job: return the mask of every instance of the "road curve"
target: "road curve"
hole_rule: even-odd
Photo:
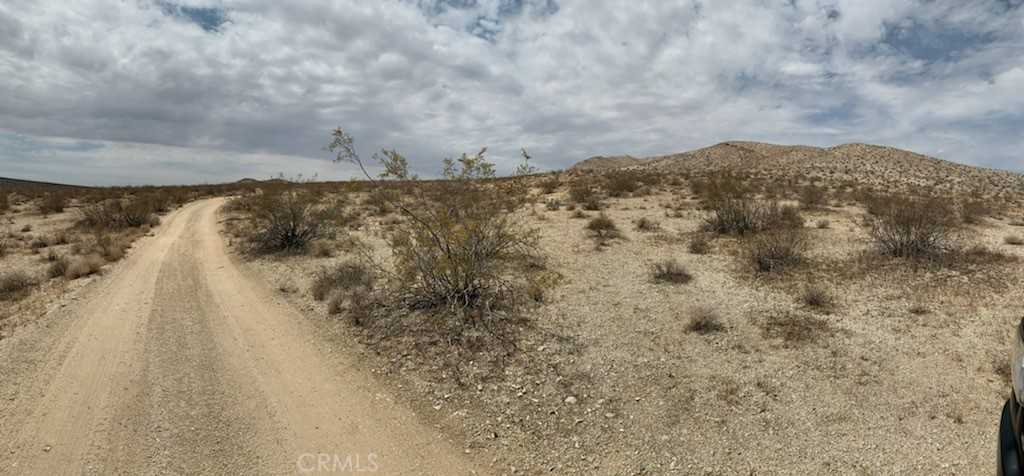
[[[0,455],[0,474],[339,474],[352,473],[453,475],[482,473],[434,429],[421,423],[410,410],[400,406],[351,359],[321,356],[300,314],[275,297],[269,285],[244,273],[228,254],[219,230],[216,212],[225,199],[211,199],[189,204],[167,216],[155,236],[141,241],[120,266],[70,309],[76,319],[63,330],[34,372],[20,386],[13,410],[0,415],[9,450]]]

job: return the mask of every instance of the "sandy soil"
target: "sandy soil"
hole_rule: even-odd
[[[143,238],[113,271],[82,289],[82,294],[0,342],[0,434],[7,435],[0,459],[0,472],[13,474],[284,474],[315,470],[376,469],[383,474],[473,474],[478,472],[459,450],[411,411],[395,403],[392,395],[362,371],[344,349],[324,347],[306,327],[308,323],[261,281],[243,272],[225,252],[216,213],[223,199],[194,202],[167,216],[153,237]]]

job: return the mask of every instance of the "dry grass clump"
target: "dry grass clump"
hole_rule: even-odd
[[[825,288],[816,284],[809,284],[804,287],[799,301],[808,307],[821,310],[830,310],[834,305],[834,296]]]
[[[336,291],[345,291],[360,287],[372,288],[376,278],[371,271],[365,264],[355,261],[347,261],[330,268],[321,268],[315,275],[311,289],[311,294],[315,300],[321,301],[327,298]]]
[[[947,202],[934,199],[924,200],[895,199],[883,205],[876,205],[876,216],[870,223],[870,233],[880,252],[884,255],[895,257],[934,260],[954,249],[953,236],[955,229],[955,211]]]
[[[746,253],[749,261],[757,272],[770,273],[783,271],[794,267],[802,263],[807,247],[807,242],[803,234],[799,230],[789,230],[775,231],[758,236],[748,243]]]
[[[746,198],[731,198],[711,202],[708,207],[709,214],[704,220],[704,230],[721,234],[729,234],[742,236],[769,230],[802,228],[804,221],[795,207],[787,206],[781,206],[775,202],[762,202]]]
[[[0,274],[0,301],[13,301],[21,299],[28,295],[34,283],[30,277],[24,273],[19,271],[13,271]]]
[[[684,266],[674,259],[669,259],[654,263],[652,266],[652,278],[654,282],[659,283],[684,284],[691,282],[693,277]]]
[[[686,327],[687,332],[703,335],[707,335],[721,332],[725,330],[725,326],[722,323],[717,311],[714,308],[706,306],[700,306],[692,309],[690,319]]]
[[[103,257],[94,253],[84,256],[80,256],[73,259],[65,271],[65,278],[72,280],[98,273],[101,269],[105,261]]]
[[[549,177],[542,180],[538,184],[543,194],[547,195],[555,193],[562,183],[557,175],[553,175]]]
[[[549,211],[557,211],[561,209],[562,205],[561,201],[557,199],[546,199],[545,202],[545,208]]]
[[[1019,235],[1008,235],[1004,237],[1004,242],[1005,244],[1017,246],[1024,245],[1024,239]]]
[[[832,334],[834,330],[827,320],[810,314],[798,312],[781,312],[781,313],[769,315],[759,323],[765,338],[774,339],[782,339],[784,343],[794,345],[802,345],[814,343]]]
[[[710,240],[704,233],[696,233],[690,239],[688,245],[688,249],[691,254],[695,254],[702,255],[710,252]]]
[[[830,220],[825,219],[821,219],[816,222],[815,226],[819,229],[826,229],[830,228],[831,224]]]
[[[81,216],[79,224],[85,228],[104,230],[118,230],[126,228],[136,228],[145,225],[155,226],[159,224],[159,220],[155,214],[158,202],[137,197],[133,199],[109,199],[83,207],[80,212]]]
[[[71,264],[70,260],[66,256],[53,254],[52,258],[48,257],[50,264],[47,269],[47,276],[52,279],[65,276],[66,273]]]
[[[655,232],[660,230],[660,225],[658,222],[646,217],[642,217],[635,222],[635,230],[643,232]]]

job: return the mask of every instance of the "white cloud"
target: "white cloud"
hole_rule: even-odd
[[[423,173],[435,171],[438,158],[488,145],[506,171],[525,145],[544,167],[559,168],[592,154],[664,154],[733,138],[828,145],[857,140],[909,147],[956,161],[1019,168],[1020,134],[1006,133],[1022,126],[1021,98],[1024,34],[1021,10],[996,1],[831,0],[780,2],[725,2],[605,0],[356,1],[194,0],[173,2],[195,8],[226,8],[229,22],[210,33],[184,15],[171,15],[154,0],[83,0],[60,2],[9,0],[0,5],[0,129],[37,137],[64,137],[102,142],[104,147],[84,152],[49,150],[56,158],[45,170],[54,179],[72,179],[74,174],[136,164],[118,177],[129,182],[155,181],[146,175],[175,166],[162,176],[184,181],[206,180],[210,173],[228,180],[275,170],[290,174],[334,171],[322,149],[331,128],[341,125],[351,130],[365,156],[380,147],[399,147]],[[0,150],[0,176],[24,171],[26,156]]]

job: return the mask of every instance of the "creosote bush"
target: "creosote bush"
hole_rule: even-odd
[[[511,182],[497,194],[494,165],[485,159],[486,148],[474,155],[464,155],[457,160],[445,159],[443,172],[444,180],[428,183],[419,182],[409,171],[407,160],[395,150],[384,150],[373,156],[385,170],[378,180],[368,174],[350,136],[340,128],[333,132],[329,150],[337,153],[336,161],[350,162],[360,167],[375,188],[385,187],[384,179],[394,179],[412,186],[391,204],[406,218],[395,226],[386,240],[394,258],[394,267],[372,266],[384,275],[388,295],[409,309],[446,310],[458,323],[478,322],[484,317],[497,315],[490,311],[517,307],[519,291],[512,272],[520,263],[537,254],[538,231],[528,227],[514,213],[506,213],[526,204],[529,189]]]
[[[616,239],[621,237],[621,232],[613,220],[603,213],[600,213],[599,215],[589,220],[585,228],[592,237],[600,242],[605,242],[611,240]]]
[[[709,213],[704,222],[704,230],[721,234],[746,235],[768,230],[801,228],[805,222],[795,207],[789,206],[781,206],[775,202],[761,202],[746,198],[728,198],[709,203],[708,208]]]
[[[884,204],[876,204],[876,216],[870,222],[870,233],[879,251],[884,255],[900,258],[929,259],[938,259],[944,254],[954,249],[953,236],[956,224],[956,210],[945,201],[935,199],[923,200],[901,199],[892,199]]]
[[[105,261],[103,257],[97,254],[90,254],[85,256],[80,256],[73,259],[64,274],[65,278],[72,280],[98,273],[101,269]]]
[[[802,263],[807,246],[806,239],[799,230],[778,230],[755,237],[748,245],[747,254],[750,262],[758,272],[769,273],[787,270]]]
[[[654,281],[660,283],[685,284],[692,281],[693,277],[684,266],[674,259],[669,259],[654,263],[652,266],[652,277]]]

